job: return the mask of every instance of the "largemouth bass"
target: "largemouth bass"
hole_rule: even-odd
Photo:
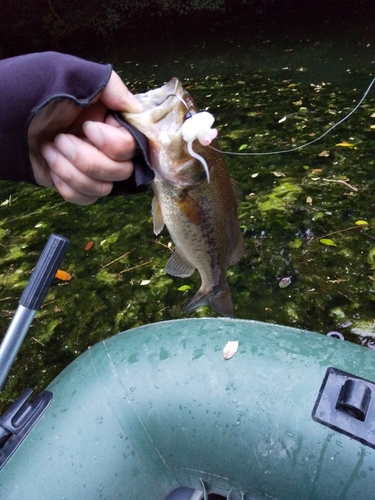
[[[177,78],[173,78],[170,82],[160,88],[136,95],[143,108],[142,113],[124,113],[125,119],[143,133],[149,139],[151,163],[155,171],[155,178],[152,184],[154,195],[152,206],[154,233],[158,235],[165,224],[176,247],[166,265],[167,273],[180,277],[190,277],[196,268],[200,274],[202,282],[199,290],[183,310],[183,314],[188,313],[203,305],[209,306],[223,316],[234,316],[234,309],[227,281],[227,266],[237,263],[244,254],[244,242],[237,216],[238,190],[232,181],[222,153],[201,144],[200,140],[194,140],[189,143],[184,139],[181,129],[186,122],[193,119],[198,109],[193,99],[183,87]],[[217,149],[219,144],[214,140],[211,144]]]

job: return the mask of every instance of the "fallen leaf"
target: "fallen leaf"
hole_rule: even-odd
[[[342,142],[336,144],[336,146],[343,147],[355,147],[355,144],[354,143],[350,143],[346,141],[342,141]]]
[[[248,146],[247,144],[243,144],[239,147],[239,151],[246,149]]]
[[[311,205],[312,203],[312,199],[309,195],[306,199],[306,203]]]
[[[142,286],[148,285],[149,284],[151,280],[142,280],[140,284]]]
[[[291,277],[284,277],[286,278],[282,278],[279,282],[279,286],[280,288],[284,288],[288,287],[291,283]]]
[[[12,195],[10,195],[8,199],[7,199],[3,202],[2,202],[0,206],[7,206],[7,205],[11,206],[12,200]]]
[[[271,172],[275,175],[273,176],[280,177],[285,177],[285,174],[281,172],[277,171],[273,171],[275,172]]]
[[[320,157],[328,157],[330,153],[328,151],[324,150],[322,152],[317,155]]]
[[[279,120],[278,119],[278,123],[282,123],[282,122],[286,121],[286,117],[285,116]]]
[[[363,220],[359,220],[355,222],[356,225],[361,226],[367,226],[370,224],[367,221]]]
[[[70,281],[72,278],[72,274],[71,276],[68,272],[58,269],[56,272],[55,277],[63,281]]]
[[[301,106],[302,104],[302,100],[297,101],[291,103],[294,105]]]
[[[187,285],[183,285],[179,287],[178,290],[179,291],[186,291],[191,289],[191,286]]]
[[[323,239],[319,239],[320,242],[325,245],[330,246],[337,246],[333,241],[333,240],[325,238],[321,238]]]
[[[327,278],[327,282],[334,283],[343,283],[349,281],[346,279],[332,279],[332,280]]]
[[[226,360],[230,359],[234,356],[238,349],[239,343],[238,341],[228,341],[223,350],[223,355]]]
[[[251,175],[252,178],[256,178],[259,174],[260,173],[255,173]]]
[[[95,242],[91,241],[87,243],[84,249],[86,250],[84,251],[87,251],[91,249],[94,243]]]

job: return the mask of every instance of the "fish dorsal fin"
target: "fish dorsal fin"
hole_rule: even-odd
[[[243,256],[245,252],[245,244],[242,232],[238,228],[238,236],[235,248],[231,256],[230,261],[230,265],[233,265],[237,263]]]
[[[151,210],[153,217],[153,230],[155,235],[158,235],[162,230],[164,226],[164,222],[159,202],[156,197],[154,195],[151,206]]]
[[[195,270],[195,268],[186,258],[180,249],[177,247],[169,259],[166,266],[166,272],[171,275],[183,278],[191,276]]]

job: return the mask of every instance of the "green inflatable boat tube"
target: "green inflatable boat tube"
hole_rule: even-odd
[[[243,320],[203,318],[179,320],[153,324],[127,331],[96,344],[67,367],[47,388],[53,395],[53,401],[27,437],[0,472],[0,497],[4,500],[82,500],[89,499],[164,500],[175,491],[195,491],[193,498],[207,498],[212,492],[230,500],[354,500],[375,498],[375,395],[372,383],[375,379],[375,351],[315,333],[275,325]],[[231,359],[224,359],[223,350],[228,341],[239,341],[238,350]],[[348,428],[339,430],[341,423]]]

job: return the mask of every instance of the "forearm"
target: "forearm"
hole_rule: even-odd
[[[0,61],[0,179],[5,180],[24,181],[39,184],[34,175],[30,157],[40,154],[38,150],[40,140],[53,141],[54,137],[34,137],[30,125],[36,123],[36,118],[41,118],[51,108],[51,104],[70,101],[74,106],[85,108],[100,94],[108,82],[112,70],[111,66],[90,62],[68,55],[52,52],[47,52],[16,57]],[[140,185],[149,183],[154,176],[148,161],[147,140],[137,131],[128,127],[143,154],[134,160],[135,171],[129,179],[114,183],[113,193],[117,194],[137,191]]]
[[[4,180],[12,180],[36,183],[31,166],[27,138],[27,133],[31,120],[42,107],[52,100],[66,98],[71,99],[81,106],[87,106],[93,98],[104,88],[111,74],[111,66],[86,61],[70,56],[53,52],[47,52],[16,57],[0,61],[0,101],[1,105],[0,122],[0,178]]]

